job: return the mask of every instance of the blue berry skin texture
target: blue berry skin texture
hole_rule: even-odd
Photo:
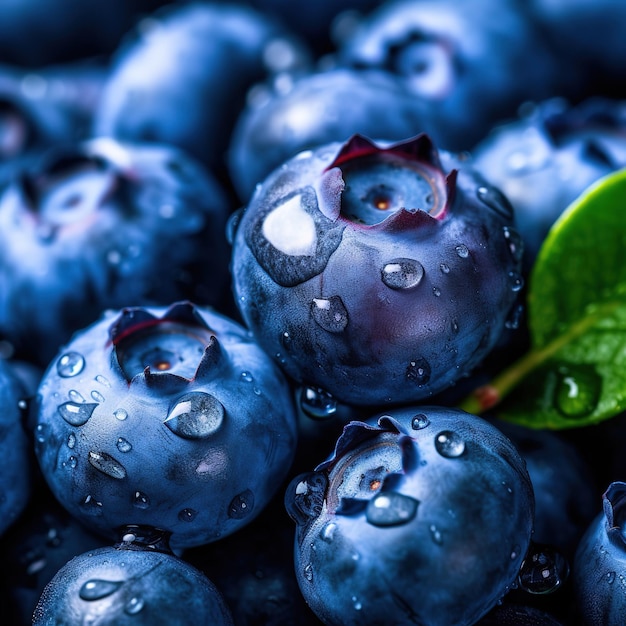
[[[344,402],[362,405],[419,401],[447,388],[478,365],[501,336],[507,316],[523,284],[520,276],[521,242],[512,226],[513,210],[504,196],[452,155],[438,151],[427,136],[423,135],[384,147],[358,134],[342,145],[334,143],[300,153],[273,172],[256,191],[239,222],[233,244],[232,270],[235,300],[246,323],[268,353],[299,383],[320,387]]]
[[[572,578],[578,613],[584,626],[621,626],[624,622],[626,611],[626,598],[624,594],[624,586],[626,579],[626,541],[625,537],[626,519],[626,482],[612,482],[603,496],[603,512],[599,514],[589,527],[578,547],[572,569]]]
[[[489,612],[514,584],[531,539],[534,502],[532,487],[524,463],[511,442],[495,428],[483,420],[460,410],[423,406],[396,409],[365,421],[348,423],[337,442],[334,453],[314,470],[292,479],[284,499],[287,510],[296,523],[295,554],[296,577],[306,601],[325,624],[347,626],[367,624],[420,624],[426,626],[469,626]]]
[[[39,435],[36,452],[42,472],[55,496],[68,511],[93,530],[112,537],[118,527],[128,524],[153,526],[172,533],[171,545],[176,548],[205,544],[236,531],[256,517],[280,486],[291,465],[297,439],[295,410],[287,383],[279,370],[239,324],[212,310],[181,301],[168,308],[128,308],[105,317],[78,334],[54,359],[43,377],[33,409]]]
[[[230,611],[217,587],[197,569],[173,555],[158,551],[126,548],[116,547],[101,548],[75,557],[62,567],[45,588],[35,609],[32,622],[34,626],[79,626],[96,623],[102,626],[185,626],[192,624],[199,626],[233,626]]]

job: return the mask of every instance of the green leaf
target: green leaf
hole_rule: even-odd
[[[506,397],[499,414],[502,418],[532,427],[559,429],[583,426],[607,419],[626,409],[626,168],[600,180],[585,191],[563,214],[552,228],[541,249],[530,277],[528,296],[528,315],[532,346],[527,354],[462,405],[467,410],[478,412]]]

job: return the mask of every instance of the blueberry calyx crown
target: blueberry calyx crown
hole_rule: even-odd
[[[626,550],[626,482],[612,482],[603,495],[603,510],[606,520],[607,535],[610,542],[618,549],[622,551]]]

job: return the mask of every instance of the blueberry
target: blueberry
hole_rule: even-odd
[[[527,605],[503,604],[495,607],[483,618],[475,626],[565,626],[556,617],[539,609]]]
[[[521,286],[519,246],[513,247],[512,209],[505,197],[449,153],[439,153],[427,136],[423,135],[384,147],[357,135],[344,144],[330,144],[299,154],[272,173],[254,195],[238,223],[233,248],[233,284],[237,304],[247,324],[269,354],[299,383],[320,387],[344,402],[358,404],[417,401],[444,389],[474,368],[496,343]]]
[[[241,326],[217,312],[181,302],[166,308],[129,308],[105,317],[78,334],[51,363],[41,383],[33,410],[39,435],[36,451],[42,471],[54,494],[70,513],[94,530],[109,536],[120,526],[131,523],[154,526],[172,532],[172,545],[178,548],[210,542],[234,532],[256,517],[279,487],[291,465],[296,443],[296,421],[290,392],[281,373]]]
[[[600,178],[626,165],[626,103],[602,98],[591,98],[574,106],[562,99],[550,99],[532,108],[516,120],[495,128],[472,149],[474,167],[504,192],[515,208],[516,224],[525,244],[525,268],[530,269],[551,226],[566,208],[589,186]]]
[[[17,354],[46,365],[73,332],[96,320],[105,309],[133,305],[167,304],[186,297],[201,303],[217,305],[225,295],[228,283],[228,251],[224,230],[229,208],[220,184],[188,156],[170,146],[123,144],[110,139],[99,139],[45,153],[0,190],[0,278],[3,288],[0,298],[0,336],[15,345]]]
[[[312,472],[295,477],[288,488],[285,499],[287,510],[296,523],[295,556],[296,577],[307,602],[325,624],[386,624],[471,625],[490,610],[514,584],[531,538],[533,509],[533,489],[523,461],[510,441],[486,421],[458,410],[424,406],[401,408],[345,427],[332,455]]]
[[[229,151],[229,163],[231,175],[240,197],[246,202],[258,184],[274,169],[299,152],[331,142],[347,140],[355,133],[392,140],[400,140],[422,131],[426,117],[423,113],[421,104],[397,77],[386,71],[357,71],[343,68],[302,75],[292,79],[287,86],[282,78],[269,85],[256,87],[234,129]]]
[[[401,76],[420,102],[425,114],[424,131],[431,135],[436,143],[447,150],[467,150],[484,136],[494,123],[514,115],[518,106],[527,100],[535,100],[569,92],[572,70],[566,71],[545,41],[539,28],[512,2],[497,0],[482,0],[478,2],[458,2],[454,0],[394,0],[383,4],[369,15],[342,44],[339,53],[342,62],[352,67],[385,69]]]
[[[2,461],[2,470],[0,477],[0,536],[16,522],[26,506],[32,491],[31,478],[32,478],[31,465],[30,441],[22,422],[22,406],[26,393],[21,380],[6,361],[0,359],[0,446]]]
[[[623,587],[626,576],[625,556],[626,544],[624,529],[626,525],[626,482],[612,482],[603,496],[603,512],[598,515],[588,528],[578,547],[572,569],[572,577],[575,593],[577,611],[581,623],[587,626],[598,626],[617,625],[622,623],[626,612],[626,601],[623,591]]]
[[[152,15],[144,28],[136,29],[114,56],[110,78],[105,88],[94,123],[94,134],[111,136],[130,141],[153,141],[173,144],[183,149],[213,169],[223,167],[222,160],[237,113],[243,106],[247,90],[257,81],[277,71],[286,71],[308,62],[308,54],[301,43],[275,20],[245,5],[214,2],[171,3]]]
[[[233,626],[230,611],[217,587],[198,570],[179,558],[160,548],[135,546],[132,542],[122,542],[114,547],[97,549],[75,557],[61,568],[44,590],[34,612],[32,624],[38,626],[51,626],[59,624],[74,626],[90,623],[115,626],[159,626],[186,625],[191,623],[204,626]]]

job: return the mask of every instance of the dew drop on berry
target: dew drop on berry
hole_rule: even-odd
[[[524,284],[524,279],[519,273],[515,272],[509,272],[508,275],[511,290],[515,292],[519,292],[523,288]]]
[[[83,403],[68,402],[61,404],[58,408],[58,412],[66,422],[73,426],[82,426],[89,420],[98,404],[94,403]]]
[[[554,592],[562,586],[569,574],[569,565],[567,559],[557,550],[550,546],[531,544],[518,575],[518,583],[520,588],[531,594],[546,594]]]
[[[438,287],[434,286],[432,290],[434,295],[437,297],[441,296],[441,291]]]
[[[112,581],[97,579],[93,579],[85,582],[81,587],[79,591],[80,598],[86,601],[95,601],[100,600],[113,594],[123,585],[123,581]]]
[[[597,406],[600,398],[602,379],[593,365],[574,365],[562,366],[558,369],[556,384],[554,390],[554,403],[556,408],[564,417],[571,418],[585,417],[593,412]]]
[[[254,379],[252,375],[249,371],[243,371],[240,376],[241,380],[247,382],[252,382],[255,380]]]
[[[122,464],[110,455],[104,452],[96,451],[93,450],[88,453],[88,461],[97,470],[114,479],[121,480],[126,477],[126,470]]]
[[[441,531],[433,524],[432,523],[429,527],[430,534],[433,541],[435,543],[438,545],[442,545],[443,543],[443,539]]]
[[[313,568],[311,564],[310,563],[305,566],[304,571],[304,576],[307,581],[311,582],[313,579]]]
[[[481,186],[477,188],[477,197],[487,206],[506,219],[513,219],[513,208],[509,201],[500,190],[495,187],[489,186]]]
[[[507,329],[514,330],[518,329],[524,312],[524,306],[521,304],[514,307],[509,314],[505,321],[505,326]]]
[[[148,496],[144,493],[139,491],[136,491],[133,496],[132,502],[133,506],[139,509],[145,509],[149,508],[150,504],[150,500]]]
[[[443,263],[440,264],[440,269],[443,274],[449,274],[450,270],[450,268],[447,264]]]
[[[431,368],[429,363],[423,358],[417,358],[419,359],[412,360],[407,367],[405,374],[407,381],[417,384],[418,386],[426,384],[429,382],[431,374]]]
[[[424,414],[419,413],[415,415],[412,419],[411,424],[412,429],[417,430],[422,430],[430,425],[430,421],[428,417]]]
[[[388,287],[395,290],[411,289],[417,286],[424,276],[424,268],[418,261],[406,258],[395,259],[384,265],[381,272],[381,277],[384,284]]]
[[[468,258],[469,254],[469,250],[467,246],[463,244],[462,244],[455,246],[455,250],[457,254],[460,258]]]
[[[346,327],[348,323],[348,313],[340,296],[332,296],[329,298],[314,298],[311,304],[311,313],[314,320],[321,328],[331,333],[338,333],[343,331]]]
[[[453,431],[441,431],[435,438],[435,448],[440,455],[447,458],[459,458],[465,451],[465,442],[461,436]]]
[[[418,507],[419,501],[409,496],[395,492],[381,492],[369,501],[366,510],[366,519],[372,525],[381,527],[394,526],[404,524],[412,520],[416,515]]]
[[[57,372],[61,377],[66,378],[74,377],[82,372],[85,366],[85,360],[83,356],[76,352],[68,352],[61,356],[57,362]]]
[[[132,444],[129,441],[122,437],[117,438],[116,446],[117,448],[120,452],[125,453],[129,452],[132,448]]]
[[[237,230],[240,222],[243,215],[244,210],[245,209],[241,208],[234,211],[229,217],[226,226],[226,236],[228,243],[232,246],[234,242]]]
[[[139,613],[144,608],[145,604],[144,599],[138,596],[132,596],[124,606],[124,612],[130,615],[135,615]]]
[[[119,421],[123,421],[127,419],[128,415],[127,411],[123,409],[119,409],[115,410],[113,414],[115,418],[119,420]]]
[[[170,411],[164,423],[174,434],[186,439],[201,439],[209,437],[219,430],[224,419],[225,410],[222,404],[212,395],[202,392],[192,392],[182,396]]]
[[[178,514],[178,520],[185,522],[191,522],[195,519],[197,515],[197,511],[191,508],[186,508],[181,510]]]
[[[94,389],[90,394],[92,399],[96,402],[101,403],[105,401],[105,399],[103,395]]]
[[[613,583],[615,580],[616,576],[616,572],[612,571],[610,572],[608,572],[605,577],[608,584],[613,584]]]
[[[102,515],[102,511],[103,505],[91,495],[87,495],[81,502],[81,508],[84,513],[91,516],[98,516]]]
[[[70,433],[67,440],[67,444],[68,448],[72,449],[75,447],[76,441],[76,436],[72,433]]]
[[[248,489],[234,497],[228,507],[228,516],[233,519],[242,519],[248,516],[252,512],[254,505],[254,493]]]
[[[84,403],[85,399],[79,391],[71,389],[68,393],[70,400],[76,403]]]
[[[111,385],[107,378],[101,375],[97,375],[94,380],[105,387],[109,388],[112,386]]]
[[[524,247],[522,238],[517,230],[504,225],[503,229],[503,233],[509,250],[514,261],[518,263],[522,260]]]
[[[313,419],[322,420],[332,417],[336,412],[338,407],[338,403],[332,395],[323,389],[315,387],[305,387],[301,390],[300,399],[300,406],[304,414]]]

